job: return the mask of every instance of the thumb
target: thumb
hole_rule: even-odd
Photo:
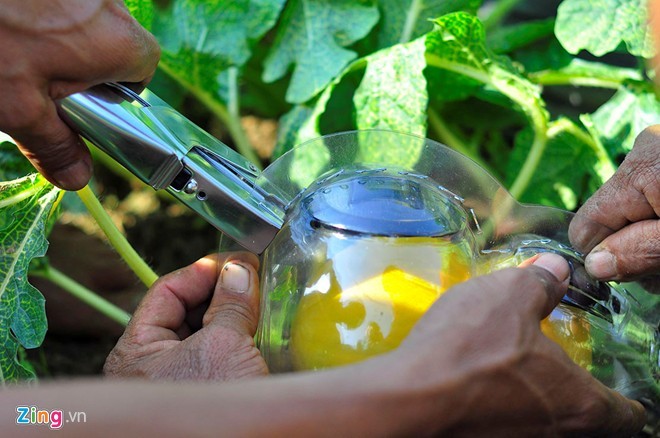
[[[203,317],[203,326],[220,325],[250,336],[254,336],[258,324],[259,314],[259,280],[255,269],[251,264],[241,261],[233,260],[227,262],[222,268],[213,296],[208,308]]]
[[[628,225],[606,238],[587,255],[585,262],[586,269],[593,277],[602,280],[628,280],[657,273],[660,268],[660,220],[645,220]]]

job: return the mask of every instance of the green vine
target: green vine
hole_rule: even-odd
[[[129,266],[146,286],[150,287],[159,277],[138,254],[114,224],[89,186],[86,186],[77,192],[78,195],[90,213],[107,237],[110,243]]]
[[[123,326],[127,325],[131,317],[130,314],[100,296],[53,267],[47,267],[46,269],[31,271],[31,274],[46,279],[59,286],[72,295],[109,318],[117,322]]]

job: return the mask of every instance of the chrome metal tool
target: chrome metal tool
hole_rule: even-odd
[[[258,187],[255,182],[260,173],[252,163],[186,118],[148,90],[138,94],[119,84],[104,84],[60,100],[59,105],[63,118],[81,135],[156,190],[165,190],[250,251],[260,253],[266,248],[283,224],[284,208],[281,202]]]

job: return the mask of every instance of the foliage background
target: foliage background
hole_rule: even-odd
[[[441,141],[478,162],[506,185],[519,200],[574,210],[612,175],[642,128],[660,122],[660,109],[647,60],[655,53],[647,23],[646,0],[570,0],[545,2],[457,0],[125,0],[133,15],[156,36],[163,49],[159,71],[149,89],[262,167],[307,139],[343,130],[381,128],[417,134]],[[33,348],[41,344],[47,329],[43,298],[27,281],[27,270],[54,280],[49,262],[34,262],[46,252],[46,237],[57,219],[94,234],[93,226],[82,215],[79,201],[64,196],[24,164],[9,138],[0,138],[0,269],[0,381],[29,377],[35,372],[21,357],[20,347]],[[216,248],[209,227],[167,199],[151,193],[102,155],[97,155],[96,190],[104,192],[104,205],[135,246],[163,274]],[[299,157],[298,172],[313,164],[314,157]],[[373,153],[408,154],[404,147]],[[123,306],[130,311],[137,298]],[[48,318],[62,310],[53,309]]]

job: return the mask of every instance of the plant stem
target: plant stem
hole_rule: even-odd
[[[547,143],[547,128],[548,118],[542,106],[530,101],[529,97],[520,91],[517,86],[522,79],[509,75],[509,80],[503,80],[493,81],[486,70],[467,66],[444,59],[432,54],[426,54],[427,65],[451,71],[468,77],[495,88],[518,105],[528,118],[534,131],[534,139],[529,153],[520,171],[509,190],[512,196],[517,199],[525,192],[533,175],[539,164]]]
[[[238,87],[238,68],[234,66],[229,68],[227,72],[228,76],[228,104],[227,106],[230,116],[235,119],[240,119],[240,107]]]
[[[86,187],[76,192],[92,216],[96,221],[107,237],[110,243],[129,266],[146,286],[149,287],[158,279],[157,275],[139,255],[113,223],[112,220],[100,203],[89,186],[84,186]]]
[[[547,118],[541,109],[530,105],[523,108],[531,122],[534,130],[534,137],[532,145],[523,165],[511,186],[509,189],[510,194],[516,199],[520,198],[527,188],[531,180],[539,165],[547,144]],[[513,97],[512,100],[517,101]]]
[[[474,153],[470,147],[455,133],[451,129],[437,112],[432,108],[428,108],[428,121],[433,130],[439,135],[440,139],[453,149],[471,159],[484,168],[490,170],[488,165],[479,155]]]
[[[162,61],[159,67],[166,73],[180,84],[193,95],[222,121],[226,126],[235,143],[237,149],[242,155],[253,163],[257,168],[262,169],[262,167],[255,150],[249,141],[240,123],[240,119],[237,115],[233,115],[228,109],[209,92],[194,85],[178,75]]]
[[[565,130],[567,130],[590,146],[594,152],[600,165],[596,170],[603,183],[613,176],[616,171],[617,167],[616,165],[601,142],[594,128],[590,115],[586,114],[579,118],[590,134],[589,136],[580,129],[572,124]]]
[[[414,30],[416,24],[422,9],[422,0],[412,0],[411,4],[409,8],[401,35],[398,43],[407,43],[412,37]]]
[[[612,89],[618,89],[621,85],[621,81],[609,78],[600,78],[588,75],[582,76],[577,76],[574,74],[570,74],[559,71],[547,70],[534,73],[530,73],[529,77],[531,81],[537,84],[547,86],[567,85]]]
[[[48,267],[47,269],[31,272],[31,274],[41,277],[50,281],[68,292],[80,300],[109,318],[117,322],[123,326],[127,325],[131,317],[130,314],[100,296],[53,267]]]
[[[426,52],[426,56],[427,65],[457,73],[471,78],[486,85],[492,85],[492,82],[487,71],[448,60],[434,54]]]
[[[499,0],[494,2],[493,1],[493,6],[488,16],[482,19],[482,22],[486,30],[491,29],[499,24],[510,13],[512,9],[516,7],[521,0]]]
[[[533,82],[540,85],[579,86],[588,87],[592,87],[616,90],[626,83],[640,87],[651,93],[654,87],[650,83],[646,81],[641,73],[642,69],[636,69],[611,66],[597,62],[578,59],[574,59],[566,66],[558,70],[545,70],[529,73],[528,78]]]
[[[510,76],[511,81],[505,80],[500,80],[493,84],[498,90],[519,105],[529,120],[534,131],[534,137],[532,145],[523,165],[508,191],[515,199],[519,199],[526,190],[540,163],[547,144],[548,116],[542,105],[537,103],[538,96],[534,95],[534,98],[530,100],[530,96],[520,91],[519,84],[515,76]]]

